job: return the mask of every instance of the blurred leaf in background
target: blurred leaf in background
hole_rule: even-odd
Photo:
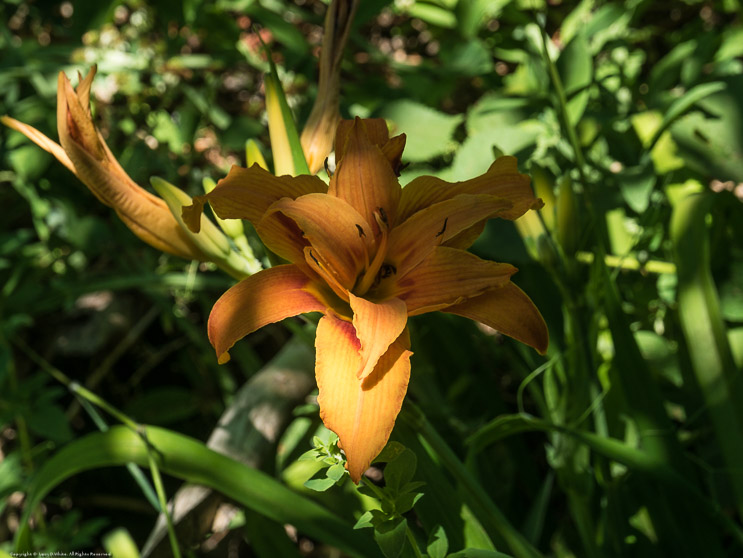
[[[318,503],[314,518],[340,516],[349,524],[334,535],[302,522],[275,503],[259,512],[221,506],[211,521],[193,550],[195,555],[332,555],[334,547],[370,549],[368,555],[421,552],[433,556],[740,556],[742,547],[738,409],[743,361],[741,106],[743,62],[741,3],[735,0],[705,2],[468,0],[361,1],[340,66],[342,117],[386,117],[392,131],[408,133],[403,185],[426,173],[454,182],[484,172],[496,154],[515,155],[546,207],[528,224],[491,221],[473,249],[483,258],[514,263],[519,270],[512,280],[530,293],[549,325],[551,346],[544,359],[493,331],[452,315],[425,315],[410,320],[414,352],[409,395],[421,414],[406,408],[391,437],[416,455],[415,482],[426,482],[413,508],[400,515],[378,550],[368,529],[351,530],[355,520],[382,509],[382,499],[361,494],[346,482],[321,492],[309,492],[304,482],[325,475],[314,461],[296,461],[322,432],[313,398],[293,399],[283,423],[265,410],[245,412],[255,425],[286,424],[276,439],[259,447],[275,458],[260,460],[261,471]],[[313,324],[290,321],[268,327],[234,346],[231,365],[217,366],[206,334],[206,317],[218,295],[233,283],[210,264],[185,263],[142,244],[63,167],[19,134],[2,127],[0,136],[0,410],[0,541],[12,541],[36,473],[67,444],[88,443],[97,423],[38,363],[46,362],[132,416],[205,441],[248,383],[290,339],[311,348]],[[327,3],[319,0],[121,1],[97,3],[5,0],[0,9],[0,114],[8,114],[56,140],[56,76],[99,67],[92,89],[93,120],[127,173],[142,187],[156,174],[194,197],[205,178],[220,180],[233,164],[244,165],[246,139],[269,147],[262,76],[268,67],[260,41],[268,43],[291,112],[302,130],[317,94],[317,56]],[[123,526],[142,550],[159,513],[127,468],[90,469],[53,488],[33,518],[32,539],[38,550],[103,550],[110,533]],[[385,464],[376,464],[365,475],[369,482],[385,489]],[[163,488],[171,496],[187,476],[170,469]],[[247,241],[266,265],[267,255],[247,225]],[[190,445],[180,437],[171,455]]]

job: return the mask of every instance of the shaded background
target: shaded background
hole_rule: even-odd
[[[408,134],[403,184],[422,173],[459,181],[484,172],[498,153],[513,154],[547,202],[566,177],[573,180],[576,208],[558,225],[553,203],[543,213],[543,221],[559,239],[572,269],[562,272],[543,234],[520,233],[511,223],[491,222],[473,250],[484,257],[512,263],[521,270],[513,280],[531,295],[549,323],[552,345],[547,372],[525,386],[523,409],[558,423],[573,424],[635,444],[631,395],[618,389],[617,333],[605,308],[607,281],[586,262],[605,238],[607,251],[637,265],[674,260],[668,225],[674,201],[690,190],[716,194],[710,224],[711,264],[739,376],[743,349],[743,263],[741,206],[743,175],[743,34],[739,2],[554,2],[414,0],[362,2],[343,64],[341,115],[388,118],[395,131]],[[235,347],[230,365],[218,367],[204,330],[210,307],[231,282],[209,267],[167,257],[142,244],[63,167],[18,134],[2,128],[0,138],[0,541],[13,536],[31,474],[57,447],[96,428],[70,395],[18,349],[18,342],[137,419],[206,439],[237,389],[263,366],[305,322],[268,326]],[[269,45],[300,128],[314,101],[324,1],[32,2],[5,0],[0,7],[0,110],[55,137],[57,71],[72,73],[99,65],[93,92],[94,119],[124,168],[142,186],[155,174],[197,195],[203,177],[222,178],[232,164],[244,164],[244,142],[251,137],[268,147],[261,77],[266,68],[258,34]],[[585,555],[740,555],[740,548],[718,526],[710,529],[718,547],[694,530],[683,531],[682,511],[630,473],[553,434],[521,434],[475,450],[463,442],[496,416],[518,410],[520,382],[546,361],[527,348],[451,315],[417,317],[413,323],[413,374],[409,393],[513,522],[545,553],[558,556]],[[646,382],[661,395],[663,410],[692,465],[695,483],[711,502],[736,521],[724,463],[692,366],[677,314],[676,273],[653,273],[649,268],[613,274],[629,341],[640,347]],[[97,549],[105,532],[124,524],[141,547],[157,515],[124,469],[91,471],[67,481],[46,500],[39,543],[44,550]],[[307,449],[319,421],[310,396],[301,427],[277,466],[271,459],[264,468],[280,477],[287,462]],[[569,101],[563,114],[542,50],[538,21],[543,21]],[[297,535],[302,554],[328,555],[323,544]],[[587,163],[582,177],[568,128],[572,128]],[[723,84],[695,100],[686,94],[710,83]],[[251,553],[238,527],[231,545]],[[690,101],[670,120],[679,98]],[[180,484],[169,478],[169,493]]]

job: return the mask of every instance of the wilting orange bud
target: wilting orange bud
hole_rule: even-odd
[[[141,240],[162,251],[187,259],[205,260],[209,259],[191,240],[172,215],[165,202],[137,185],[126,173],[112,154],[92,120],[89,103],[90,89],[96,70],[95,65],[85,78],[80,77],[80,83],[75,91],[65,74],[60,72],[58,80],[57,124],[61,146],[34,128],[6,116],[0,119],[4,124],[24,134],[35,143],[52,154],[81,180],[101,202],[113,208],[121,219]]]
[[[322,167],[325,159],[332,150],[337,125],[340,120],[339,105],[340,70],[343,51],[348,37],[355,12],[358,6],[358,0],[333,0],[328,8],[325,20],[322,48],[319,65],[319,80],[316,100],[301,136],[301,142],[311,174],[316,174]]]

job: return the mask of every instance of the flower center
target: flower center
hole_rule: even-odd
[[[373,214],[380,231],[380,237],[375,255],[353,290],[357,296],[362,296],[381,278],[389,276],[392,272],[393,266],[383,263],[387,252],[387,246],[389,225],[386,213],[382,207],[379,207]]]

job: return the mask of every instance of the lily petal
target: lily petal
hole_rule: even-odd
[[[347,147],[348,140],[355,126],[357,121],[362,122],[368,138],[371,144],[381,147],[385,145],[389,139],[389,134],[387,125],[385,120],[380,118],[364,119],[355,118],[357,119],[341,120],[336,128],[335,145],[336,157],[339,161],[344,155]]]
[[[406,143],[406,134],[401,134],[392,138],[386,143],[381,148],[384,155],[388,160],[393,170],[398,177],[400,172],[402,154]]]
[[[470,180],[452,183],[430,176],[422,176],[413,180],[404,188],[400,202],[400,219],[405,219],[424,208],[459,194],[486,194],[506,199],[512,202],[512,207],[498,216],[512,220],[518,218],[530,209],[539,209],[543,204],[539,198],[535,198],[531,188],[529,176],[518,173],[516,157],[505,156],[497,159],[484,174]]]
[[[44,134],[36,129],[30,126],[8,116],[1,116],[0,121],[5,125],[21,133],[40,147],[51,154],[70,171],[75,173],[75,169],[72,163],[62,147]]]
[[[358,379],[355,372],[361,366],[360,346],[353,325],[329,313],[321,319],[317,328],[316,345],[316,378],[319,390],[320,415],[326,427],[333,431],[339,436],[340,444],[347,456],[347,467],[353,482],[358,483],[363,473],[386,444],[406,393],[410,374],[410,342],[407,330],[403,332],[379,361],[372,373],[363,380]]]
[[[506,286],[490,290],[479,296],[441,310],[442,311],[462,316],[482,323],[495,329],[501,333],[531,346],[541,354],[545,354],[548,346],[549,336],[546,324],[541,314],[529,297],[517,286],[509,282]]]
[[[75,91],[66,75],[61,71],[58,76],[57,103],[57,123],[61,146],[69,153],[69,143],[75,143],[96,159],[102,161],[107,157],[103,148],[97,131],[92,121],[90,107],[81,104],[81,100],[89,100],[90,87],[96,71],[94,66],[79,86],[80,92],[80,97]]]
[[[408,315],[417,315],[438,310],[477,296],[491,289],[503,287],[510,282],[510,278],[517,270],[513,265],[484,260],[468,252],[440,245],[413,270],[396,281],[390,281],[390,288],[382,295],[397,297],[406,303]]]
[[[314,283],[296,266],[289,264],[266,269],[244,279],[225,292],[214,305],[208,321],[208,337],[216,352],[220,364],[229,361],[229,349],[241,338],[264,326],[299,314],[316,311],[324,312],[331,304],[319,287]]]
[[[447,200],[436,203],[416,213],[391,231],[386,262],[393,265],[398,277],[404,276],[430,254],[435,248],[481,220],[497,216],[511,208],[511,202],[494,196],[462,194]]]
[[[390,298],[378,303],[376,303],[349,293],[349,300],[353,315],[353,325],[360,343],[361,366],[357,373],[357,377],[362,380],[368,376],[373,370],[380,358],[400,335],[407,325],[407,308],[405,302],[397,298]]]
[[[225,219],[247,219],[256,226],[272,203],[284,197],[295,199],[308,193],[323,193],[327,191],[327,186],[320,178],[307,175],[277,177],[255,164],[249,168],[233,166],[227,176],[218,182],[217,186],[209,194],[194,197],[192,206],[183,208],[183,220],[194,233],[199,231],[201,214],[205,203],[209,201],[218,217]]]
[[[375,237],[381,232],[375,214],[379,215],[389,229],[395,222],[401,191],[397,178],[388,160],[370,134],[367,125],[368,121],[357,119],[348,133],[344,152],[335,173],[331,178],[328,193],[345,201],[357,210],[371,226]]]
[[[351,289],[359,273],[367,263],[369,242],[372,234],[367,223],[356,210],[341,199],[322,194],[315,193],[302,196],[294,200],[284,198],[272,204],[256,229],[267,247],[280,256],[294,262],[304,260],[304,249],[309,243],[321,265],[329,267],[327,271],[337,278],[344,289]]]
[[[389,139],[388,128],[385,119],[361,119],[366,128],[367,136],[372,144],[379,146],[392,167],[396,174],[400,165],[401,156],[405,146],[406,140],[406,136],[404,133]],[[355,120],[341,120],[338,124],[335,143],[336,158],[339,162],[345,153],[349,136],[355,124]]]
[[[58,76],[58,91],[57,123],[61,146],[67,157],[62,157],[52,145],[47,146],[56,157],[73,171],[76,175],[102,203],[114,208],[121,220],[142,240],[159,250],[187,259],[209,260],[206,256],[190,239],[171,214],[165,202],[134,183],[117,162],[92,122],[88,104],[90,87],[95,71],[95,66],[78,87],[78,92],[74,91],[68,79],[62,72]],[[41,138],[29,136],[35,141],[46,137],[40,134]]]

